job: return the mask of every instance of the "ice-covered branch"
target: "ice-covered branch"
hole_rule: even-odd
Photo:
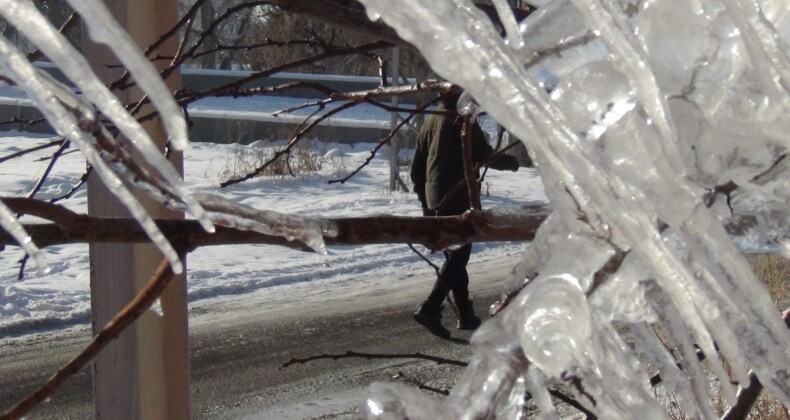
[[[305,237],[293,242],[287,237],[296,238],[301,225],[314,223],[327,245],[403,243],[421,244],[432,250],[439,250],[452,245],[473,242],[530,240],[546,216],[545,213],[532,214],[491,210],[482,212],[472,212],[458,217],[411,217],[383,216],[313,219],[282,215],[250,208],[240,209],[232,203],[222,205],[201,200],[210,212],[228,215],[226,221],[219,217],[215,219],[218,225],[216,232],[212,234],[204,232],[195,220],[156,220],[157,225],[167,239],[190,249],[203,246],[249,243],[279,245],[303,249]],[[2,198],[0,202],[5,203],[13,212],[32,215],[55,222],[55,224],[29,224],[25,225],[34,241],[44,247],[58,244],[96,242],[137,243],[150,241],[143,230],[131,219],[106,219],[77,214],[61,206],[24,198]],[[280,224],[271,224],[270,233],[252,230],[253,226],[246,226],[244,220],[281,220]],[[4,232],[0,232],[0,245],[15,245],[19,242]]]
[[[665,413],[645,387],[637,356],[614,332],[610,322],[664,322],[689,374],[679,374],[672,363],[664,363],[689,415],[707,419],[713,412],[707,393],[708,382],[697,361],[695,344],[704,352],[728,402],[734,398],[723,364],[714,356],[719,350],[741,382],[749,380],[745,367],[751,368],[771,392],[789,406],[790,335],[779,320],[769,298],[728,233],[726,225],[742,216],[753,221],[749,246],[788,253],[788,168],[781,156],[787,153],[786,125],[780,122],[790,103],[790,96],[782,92],[787,73],[786,34],[773,25],[787,25],[787,5],[781,2],[687,2],[666,0],[624,11],[625,3],[613,0],[555,1],[520,25],[526,46],[503,40],[500,31],[468,1],[405,0],[403,7],[393,8],[385,0],[362,0],[371,19],[383,19],[422,52],[437,74],[464,87],[483,109],[523,141],[535,156],[554,211],[516,271],[516,278],[538,273],[498,321],[484,324],[472,339],[476,357],[444,405],[395,389],[374,388],[370,417],[403,416],[414,418],[486,417],[497,413],[525,372],[523,357],[551,380],[573,380],[575,397],[601,417],[661,418]],[[730,180],[739,187],[729,208],[706,203],[703,193]],[[587,46],[590,33],[596,37],[588,51],[566,59],[541,60],[540,69],[527,69],[543,51]],[[545,380],[531,380],[529,389],[541,395]],[[549,95],[539,77],[553,81]],[[650,346],[639,351],[657,355],[663,352]]]

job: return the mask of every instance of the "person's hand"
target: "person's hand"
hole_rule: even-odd
[[[435,216],[436,214],[435,210],[430,209],[426,207],[423,207],[422,209],[424,217],[425,216]]]

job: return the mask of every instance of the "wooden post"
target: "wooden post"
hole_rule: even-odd
[[[100,354],[94,362],[94,392],[96,417],[100,419],[180,419],[189,417],[189,359],[185,276],[177,276],[160,299],[161,315],[149,311]],[[163,256],[152,245],[131,245],[99,243],[90,245],[92,324],[95,335],[117,311],[130,301],[143,284],[149,280]],[[177,21],[177,2],[168,0],[137,0],[133,2],[118,0],[104,1],[121,25],[126,28],[142,49],[153,42]],[[88,182],[88,210],[91,215],[103,217],[128,217],[128,212],[109,192],[100,180],[92,175]],[[86,34],[84,38],[84,52],[101,78],[108,82],[118,77],[121,70],[111,70],[105,65],[119,62],[108,48],[91,42]],[[144,204],[155,217],[184,217],[167,211],[157,203],[141,197]],[[151,123],[145,127],[154,140],[163,146],[166,138],[160,123]],[[141,96],[139,90],[122,94],[120,100],[127,102]],[[158,53],[173,54],[176,48],[176,40],[173,40]],[[174,153],[171,158],[177,168],[182,169],[182,156]],[[173,90],[180,81],[177,74],[168,79],[168,86]]]

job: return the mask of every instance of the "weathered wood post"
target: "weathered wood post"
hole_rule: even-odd
[[[112,419],[177,419],[189,417],[189,359],[185,276],[179,276],[167,289],[161,299],[161,316],[150,311],[143,316],[100,354],[94,363],[94,395],[97,418]],[[128,302],[151,276],[163,257],[152,245],[133,245],[98,243],[90,245],[92,320],[94,334],[98,332],[114,314]],[[177,22],[177,2],[173,0],[105,0],[106,4],[114,15],[143,49]],[[105,217],[129,217],[128,213],[108,191],[98,178],[91,176],[88,183],[88,210],[90,215]],[[121,71],[108,69],[106,65],[119,62],[107,47],[90,42],[86,33],[83,40],[85,56],[90,59],[98,75],[108,82],[117,78]],[[141,199],[154,217],[182,217],[149,200]],[[166,137],[160,124],[147,124],[146,129],[154,140],[163,146]],[[174,38],[158,53],[173,54],[177,48]],[[127,102],[141,96],[139,90],[122,94],[121,100]],[[175,88],[180,81],[177,74],[168,79],[168,87]],[[182,169],[182,156],[174,154],[172,158],[178,168]]]

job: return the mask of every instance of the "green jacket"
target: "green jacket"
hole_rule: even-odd
[[[458,215],[470,208],[467,189],[464,183],[440,208],[436,207],[457,183],[464,181],[461,130],[462,124],[460,118],[438,115],[430,115],[426,120],[417,138],[417,143],[411,166],[410,176],[424,210],[427,214],[448,215]],[[472,126],[472,142],[474,163],[478,163],[489,157],[494,151],[487,141],[479,125],[475,122]],[[519,164],[513,156],[503,154],[488,165],[493,169],[517,171]],[[475,174],[477,179],[480,174]]]

